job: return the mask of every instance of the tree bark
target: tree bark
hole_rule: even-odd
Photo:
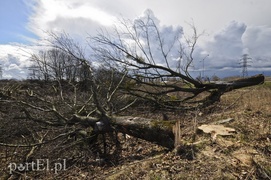
[[[174,147],[174,143],[175,137],[172,129],[176,122],[177,121],[163,121],[150,119],[139,117],[124,116],[122,117],[114,117],[113,119],[113,123],[114,125],[117,129],[117,131],[148,141],[162,146],[171,149],[175,148]]]

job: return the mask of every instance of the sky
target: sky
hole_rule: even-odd
[[[29,55],[37,51],[37,44],[48,36],[46,32],[50,31],[55,32],[65,32],[71,35],[75,40],[84,44],[88,36],[95,36],[100,29],[105,28],[111,29],[121,18],[133,20],[140,18],[144,18],[144,13],[148,10],[152,11],[153,17],[157,19],[161,31],[168,29],[167,34],[169,38],[175,33],[178,28],[182,28],[185,34],[191,35],[191,29],[189,24],[193,23],[199,32],[204,32],[199,41],[195,55],[196,59],[194,73],[200,73],[211,77],[212,75],[222,76],[241,75],[242,70],[239,63],[243,54],[249,54],[250,60],[247,74],[251,75],[262,73],[269,75],[271,74],[271,9],[271,0],[203,0],[139,0],[135,1],[121,0],[12,0],[0,0],[0,61],[3,71],[2,79],[23,79],[27,78],[28,72],[27,68],[32,64],[29,60]],[[203,57],[206,57],[203,62]]]

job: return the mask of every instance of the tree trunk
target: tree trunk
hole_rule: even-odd
[[[222,89],[226,92],[236,89],[242,88],[250,86],[252,86],[264,83],[264,79],[265,77],[261,74],[253,76],[246,78],[240,79],[233,81],[224,82],[218,83],[212,83],[206,84],[206,87],[212,89],[217,88]]]
[[[177,121],[165,121],[155,120],[139,117],[124,116],[122,117],[114,117],[113,119],[113,123],[117,129],[117,131],[136,137],[142,139],[149,141],[162,146],[166,147],[173,150],[174,146],[175,136],[172,129],[176,122]]]

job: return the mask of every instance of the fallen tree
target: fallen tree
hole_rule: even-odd
[[[119,132],[149,141],[165,147],[171,149],[172,149],[177,145],[176,139],[179,139],[179,137],[175,137],[178,135],[178,131],[179,125],[177,121],[166,121],[154,119],[149,119],[140,117],[122,116],[117,116],[113,117],[108,117],[112,126]],[[218,89],[216,93],[219,93],[219,98],[222,93],[231,91],[235,89],[261,84],[264,82],[264,75],[258,75],[247,78],[217,84],[213,83],[211,84],[207,84],[207,86]],[[88,122],[88,124],[92,124],[94,128],[95,123],[102,121],[97,119],[95,121],[91,118],[78,116],[74,116],[72,119],[82,123],[82,124]]]
[[[170,149],[174,148],[178,143],[177,141],[179,140],[178,133],[179,126],[180,124],[175,121],[169,121],[157,120],[134,117],[116,117],[113,122],[117,126],[119,131],[145,140],[150,141]],[[215,99],[209,99],[213,102],[219,98],[222,93],[231,91],[235,89],[261,84],[264,82],[264,75],[257,75],[252,77],[251,77],[234,81],[227,82],[219,84],[215,84],[215,83],[207,85],[214,87],[219,89],[213,94],[213,98],[216,92],[219,96],[216,96]]]

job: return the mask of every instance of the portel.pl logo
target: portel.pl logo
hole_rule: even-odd
[[[66,159],[61,160],[60,162],[56,162],[50,165],[50,163],[49,159],[36,159],[36,161],[21,163],[9,163],[8,167],[9,171],[10,175],[11,174],[16,171],[18,172],[35,171],[51,171],[55,173],[56,174],[61,171],[67,170],[66,169]]]

